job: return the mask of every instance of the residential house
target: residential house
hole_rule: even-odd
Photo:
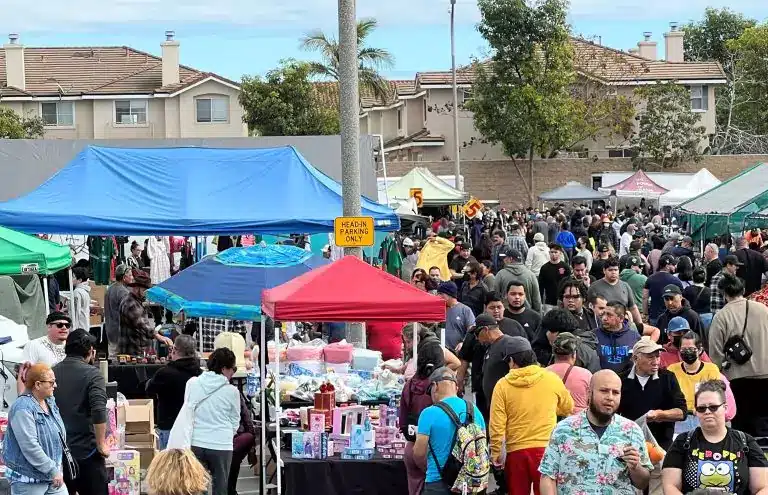
[[[580,83],[590,81],[608,96],[621,95],[634,98],[638,111],[643,109],[643,102],[634,97],[634,90],[640,86],[668,81],[684,85],[691,90],[691,111],[701,113],[701,121],[708,134],[715,133],[715,87],[726,83],[725,75],[719,63],[684,62],[683,33],[673,24],[671,30],[665,34],[665,60],[657,58],[657,46],[648,32],[635,49],[626,52],[577,38],[571,40]],[[450,71],[417,73],[414,80],[390,81],[391,95],[383,102],[361,92],[361,133],[382,134],[387,158],[391,161],[445,161],[454,159],[452,75]],[[460,155],[463,160],[484,160],[505,159],[502,147],[488,144],[475,128],[472,113],[461,106],[472,97],[472,87],[476,74],[471,66],[457,72],[459,108],[458,112]],[[582,150],[579,156],[615,157],[628,156],[628,143],[623,137],[605,136],[575,144],[574,149]],[[325,93],[331,83],[323,83]]]
[[[19,36],[13,33],[0,51],[0,106],[10,108],[24,116],[41,116],[45,124],[45,139],[94,139],[247,137],[247,126],[242,122],[243,110],[238,101],[240,84],[218,75],[190,68],[179,63],[180,44],[168,30],[159,57],[127,47],[52,47],[42,48],[26,47],[19,43]]]

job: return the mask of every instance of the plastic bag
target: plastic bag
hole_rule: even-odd
[[[645,438],[646,446],[649,452],[648,453],[655,467],[661,464],[666,453],[666,452],[658,443],[648,426],[646,415],[643,415],[635,421],[640,427]],[[657,462],[653,462],[653,458],[657,458]]]

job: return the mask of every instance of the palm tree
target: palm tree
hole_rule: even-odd
[[[380,69],[393,67],[395,58],[385,49],[366,47],[365,40],[374,30],[377,26],[377,21],[372,18],[366,18],[358,21],[357,26],[358,56],[359,65],[358,74],[361,89],[370,91],[376,98],[386,102],[391,93],[388,83],[379,73]],[[315,75],[339,80],[339,44],[335,38],[327,36],[320,29],[309,33],[302,38],[301,47],[306,50],[320,52],[323,62],[310,62],[311,72]]]

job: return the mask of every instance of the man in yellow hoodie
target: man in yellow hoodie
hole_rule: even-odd
[[[535,495],[539,495],[539,465],[557,420],[557,416],[567,416],[571,414],[574,404],[570,394],[558,375],[539,366],[529,341],[521,337],[506,338],[506,360],[510,368],[509,373],[496,384],[492,395],[490,419],[490,444],[491,460],[497,468],[502,467],[502,447],[506,443],[506,461],[504,465],[509,495],[530,495],[532,485]]]

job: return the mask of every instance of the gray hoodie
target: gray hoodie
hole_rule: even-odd
[[[525,290],[527,303],[530,305],[531,309],[537,312],[541,312],[541,299],[538,281],[536,275],[522,263],[517,262],[505,265],[496,275],[496,283],[495,290],[505,303],[506,307],[506,295],[509,283],[515,280],[520,281]]]

